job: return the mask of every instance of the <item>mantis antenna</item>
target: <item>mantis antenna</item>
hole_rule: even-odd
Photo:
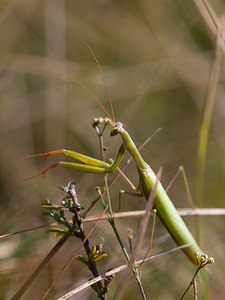
[[[89,94],[90,97],[91,95],[91,97],[99,106],[105,113],[108,117],[112,123],[112,124],[116,124],[115,123],[114,119],[111,118],[109,114],[97,98],[94,94],[79,81],[73,78],[71,78],[72,80],[73,81],[81,87],[85,92]]]
[[[93,57],[94,58],[99,70],[105,87],[107,95],[111,110],[112,116],[113,117],[109,119],[111,120],[114,125],[115,123],[115,119],[114,112],[111,99],[109,91],[107,87],[107,86],[102,70],[97,58],[90,46],[88,45],[86,41],[83,40],[84,43],[91,53]],[[108,112],[107,114],[105,109],[103,109],[104,111],[107,115],[109,118]],[[102,105],[101,106],[100,104],[101,108],[103,108]]]

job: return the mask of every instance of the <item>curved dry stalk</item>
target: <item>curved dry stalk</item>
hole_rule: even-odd
[[[69,237],[70,236],[65,234],[56,244],[47,255],[33,272],[27,279],[23,285],[21,287],[11,299],[12,300],[16,300],[20,299],[22,295],[23,295],[33,282],[42,270],[46,265],[58,251],[62,247]]]
[[[196,186],[196,205],[201,208],[203,207],[203,189],[205,168],[207,147],[208,143],[208,138],[211,121],[212,114],[214,106],[215,101],[218,82],[220,74],[221,51],[221,45],[224,45],[223,33],[223,29],[219,20],[217,31],[217,45],[213,62],[209,76],[209,82],[207,88],[205,99],[202,119],[199,136],[198,154],[197,163]],[[199,216],[196,220],[197,222],[197,241],[200,243],[201,220]]]

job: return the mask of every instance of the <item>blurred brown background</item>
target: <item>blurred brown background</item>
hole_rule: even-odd
[[[136,1],[79,1],[52,0],[40,1],[15,0],[9,1],[3,0],[0,4],[0,142],[0,220],[1,235],[30,227],[49,223],[48,218],[43,216],[40,204],[47,195],[52,202],[60,203],[63,194],[57,189],[57,185],[65,185],[70,181],[76,181],[80,201],[85,208],[96,197],[95,186],[102,185],[102,177],[98,175],[84,174],[65,169],[58,168],[41,177],[24,183],[20,181],[39,172],[63,156],[49,158],[47,162],[42,158],[34,159],[23,158],[25,154],[39,153],[62,148],[69,149],[99,158],[98,138],[91,126],[92,118],[105,115],[94,101],[77,85],[71,80],[72,76],[86,85],[102,102],[109,109],[103,84],[97,67],[83,40],[91,46],[101,65],[112,97],[117,121],[121,121],[139,147],[157,128],[163,128],[142,151],[144,157],[156,172],[163,165],[163,183],[167,185],[180,164],[185,167],[193,197],[195,193],[195,184],[198,140],[203,106],[216,45],[216,38],[193,1]],[[9,299],[57,241],[43,229],[18,235],[1,241],[0,260],[0,299]],[[218,85],[208,144],[204,189],[204,207],[223,207],[225,191],[225,136],[224,71],[222,58],[221,72]],[[143,284],[150,299],[178,299],[191,279],[194,268],[180,251],[145,264],[142,272]],[[210,269],[211,299],[225,299],[224,279],[225,267],[224,216],[203,216],[202,248],[217,261]],[[65,245],[21,299],[39,299],[79,243],[75,239]],[[102,273],[125,262],[120,249],[109,225],[101,223],[96,229],[91,241],[102,245],[109,256],[99,263],[99,269]],[[48,299],[55,299],[91,277],[90,273],[79,262],[74,261],[57,283]],[[169,192],[176,207],[188,207],[183,181],[180,175]],[[122,210],[144,209],[145,200],[124,196]],[[109,148],[107,157],[115,157],[121,141],[120,137],[110,138],[108,132],[104,142]],[[139,219],[131,219],[117,222],[125,243],[127,243],[127,227],[132,227],[135,232]],[[138,288],[131,277],[125,299],[140,299]],[[127,186],[120,179],[111,190],[115,210],[118,205],[118,190]],[[219,17],[225,12],[225,4],[223,0],[210,1]],[[95,295],[90,288],[72,299],[96,299]],[[138,180],[135,166],[131,165],[125,173],[137,184]],[[175,246],[172,240],[154,247],[152,253]],[[109,299],[113,297],[121,275],[117,275],[110,287]],[[184,217],[189,226],[195,233],[195,217]],[[158,220],[156,230],[156,238],[166,234]],[[100,203],[93,213],[100,213],[102,209]],[[193,299],[191,294],[185,299]],[[150,233],[149,229],[145,247]]]

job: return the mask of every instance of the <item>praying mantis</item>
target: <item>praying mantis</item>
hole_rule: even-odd
[[[124,155],[125,151],[128,151],[134,160],[139,176],[139,183],[138,187],[134,189],[135,192],[139,191],[141,195],[142,195],[148,200],[153,187],[157,180],[157,177],[149,165],[145,161],[138,150],[134,142],[128,133],[124,128],[122,122],[115,122],[115,119],[111,99],[100,65],[96,57],[91,48],[87,45],[96,62],[103,80],[111,109],[112,116],[111,117],[96,97],[84,86],[79,81],[74,80],[81,88],[87,92],[102,109],[108,117],[104,119],[103,118],[95,119],[96,122],[104,122],[108,124],[112,127],[110,136],[113,137],[120,135],[122,139],[122,142],[115,160],[109,160],[109,162],[102,161],[76,152],[70,150],[60,149],[41,154],[27,155],[25,157],[35,157],[44,156],[46,157],[57,154],[62,153],[67,156],[74,158],[79,163],[59,161],[49,167],[39,174],[26,179],[27,180],[34,178],[41,175],[45,175],[49,171],[55,167],[60,166],[73,169],[79,172],[84,172],[88,173],[101,174],[113,173],[119,165]],[[177,244],[178,245],[189,245],[182,250],[195,265],[199,264],[193,252],[197,251],[201,256],[203,253],[196,241],[181,217],[180,216],[165,190],[160,182],[157,182],[157,186],[154,203],[154,207],[157,211],[157,215]]]

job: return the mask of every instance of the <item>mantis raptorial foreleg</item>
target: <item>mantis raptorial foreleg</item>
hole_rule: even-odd
[[[64,162],[60,161],[50,166],[40,173],[36,175],[30,177],[22,181],[26,181],[45,174],[52,169],[58,166],[66,167],[67,168],[71,168],[77,171],[96,174],[103,174],[110,173],[114,172],[117,167],[121,161],[123,157],[125,150],[125,148],[123,144],[122,144],[119,150],[116,158],[114,162],[111,158],[108,163],[79,153],[70,150],[60,149],[41,154],[27,155],[24,157],[36,157],[43,156],[46,158],[49,156],[62,153],[66,155],[75,159],[82,163]]]
[[[143,194],[139,192],[140,193],[136,192],[131,192],[123,190],[120,190],[119,193],[119,206],[117,210],[115,211],[118,212],[119,212],[121,208],[122,196],[123,195],[125,194],[130,195],[135,197],[139,197],[140,198],[145,196]]]

